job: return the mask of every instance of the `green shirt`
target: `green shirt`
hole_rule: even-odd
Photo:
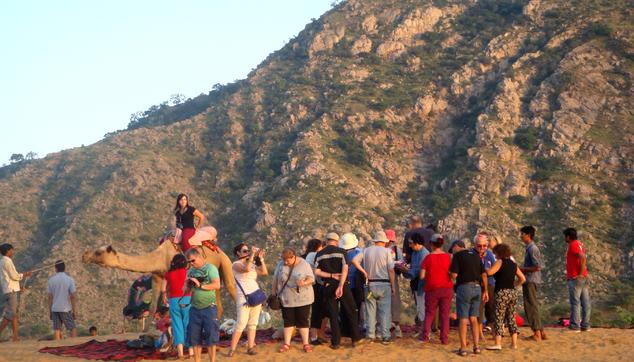
[[[216,295],[215,290],[205,290],[196,287],[192,289],[191,305],[198,309],[206,308],[216,303]],[[190,268],[187,273],[187,278],[198,277],[205,277],[204,281],[200,284],[210,284],[214,280],[219,279],[219,271],[213,264],[206,263],[200,268]]]

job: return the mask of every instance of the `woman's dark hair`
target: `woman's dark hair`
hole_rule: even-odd
[[[499,259],[503,259],[510,258],[512,254],[511,249],[507,244],[498,244],[493,248],[493,252],[496,254]]]
[[[180,199],[184,197],[186,198],[188,202],[187,206],[189,206],[189,199],[187,195],[183,193],[179,193],[176,199],[176,203],[174,209],[174,211],[176,211],[180,208],[179,203]]]
[[[314,238],[309,240],[306,245],[305,252],[301,257],[305,259],[307,255],[311,252],[316,252],[322,245],[322,241],[318,239]]]
[[[412,243],[420,245],[424,245],[425,243],[425,241],[423,235],[417,232],[414,232],[410,239]]]
[[[183,269],[187,267],[187,258],[182,254],[176,254],[172,259],[170,263],[170,268],[169,270],[171,271],[179,269]]]
[[[443,246],[444,242],[444,238],[440,237],[435,240],[436,241],[432,240],[431,243],[434,248],[441,248]]]
[[[577,231],[575,228],[568,228],[563,231],[564,236],[566,236],[570,238],[572,240],[578,240]]]
[[[239,256],[239,251],[244,247],[248,245],[245,243],[240,243],[233,248],[233,252],[236,257]]]

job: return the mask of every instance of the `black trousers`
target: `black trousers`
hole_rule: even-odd
[[[329,318],[332,336],[331,343],[334,347],[340,345],[342,333],[342,323],[349,330],[352,341],[355,342],[361,339],[361,334],[358,327],[358,310],[354,298],[347,282],[343,286],[343,296],[338,300],[335,295],[338,284],[334,283],[330,284],[326,283],[322,291],[322,295],[325,307],[325,316]],[[341,320],[339,322],[340,312],[341,307]]]

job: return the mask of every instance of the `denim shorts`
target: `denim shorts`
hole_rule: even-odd
[[[206,347],[216,345],[219,341],[219,322],[217,318],[217,309],[215,305],[206,308],[198,309],[192,306],[189,311],[189,322],[187,330],[187,336],[186,340],[189,346],[199,346]]]
[[[469,283],[467,284],[462,284],[457,286],[456,295],[456,308],[458,319],[466,319],[470,317],[478,317],[482,295],[481,294],[481,287],[479,284]]]

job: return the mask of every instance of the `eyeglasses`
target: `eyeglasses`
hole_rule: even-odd
[[[248,249],[244,249],[239,252],[244,253],[246,253],[250,251]]]
[[[481,248],[487,248],[487,245],[485,244],[479,244],[477,245],[476,246],[476,247]]]

